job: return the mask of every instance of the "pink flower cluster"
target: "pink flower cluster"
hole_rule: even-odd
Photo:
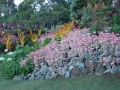
[[[51,68],[52,66],[56,67],[61,68],[63,64],[65,64],[67,59],[73,57],[77,56],[77,55],[79,56],[88,52],[89,53],[94,54],[94,48],[97,48],[99,44],[100,46],[101,44],[101,48],[104,52],[104,49],[108,47],[108,46],[115,47],[120,46],[120,37],[117,37],[116,34],[112,33],[106,33],[100,32],[98,36],[94,35],[91,35],[87,32],[89,32],[89,29],[86,29],[86,28],[82,30],[75,30],[70,32],[67,36],[63,37],[62,38],[61,42],[59,42],[52,40],[52,42],[44,47],[45,48],[40,48],[40,49],[34,52],[31,52],[28,56],[28,58],[32,59],[35,66],[41,65],[39,64],[43,62],[44,62],[48,64]],[[48,35],[41,36],[39,40],[38,38],[38,41],[43,41],[46,37],[53,38],[54,38],[54,35],[52,34],[46,34]],[[108,62],[108,60],[103,60],[104,62]],[[66,54],[67,52],[68,56],[66,58]],[[113,65],[113,61],[111,61],[112,63]],[[24,62],[24,61],[25,60],[21,61]],[[102,53],[104,53],[103,51]]]
[[[58,42],[54,41],[53,41],[45,47],[38,50],[34,52],[31,52],[28,56],[29,58],[33,60],[33,62],[35,65],[36,66],[40,64],[40,63],[45,61],[46,62],[47,62],[49,66],[56,65],[54,66],[58,66],[59,62],[60,64],[61,62],[64,57],[63,58],[64,52],[65,51],[60,51],[60,47]]]

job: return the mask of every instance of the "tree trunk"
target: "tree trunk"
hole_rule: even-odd
[[[8,4],[9,16],[13,15],[12,14],[12,9],[14,1],[15,0],[8,0]]]
[[[9,8],[9,16],[13,15],[12,14],[12,4],[10,4],[8,8]]]

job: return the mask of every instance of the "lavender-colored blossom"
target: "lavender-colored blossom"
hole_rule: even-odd
[[[79,30],[71,31],[66,37],[62,37],[61,41],[59,42],[55,41],[54,39],[54,35],[53,34],[47,35],[42,36],[38,41],[43,41],[46,37],[50,36],[53,40],[49,44],[44,47],[39,49],[34,52],[32,52],[27,56],[34,62],[32,63],[36,66],[40,66],[39,65],[43,68],[43,63],[42,66],[41,63],[45,62],[47,65],[49,72],[54,72],[60,74],[64,74],[67,72],[63,72],[68,69],[70,68],[68,67],[67,66],[67,62],[69,62],[68,66],[72,66],[76,65],[76,62],[81,62],[87,52],[88,53],[92,56],[89,56],[89,58],[85,58],[91,60],[90,64],[91,62],[92,64],[93,60],[98,60],[93,58],[97,57],[101,57],[99,61],[98,59],[99,64],[107,67],[107,66],[115,61],[112,57],[112,59],[111,59],[107,57],[109,54],[113,57],[113,55],[116,55],[117,58],[118,53],[120,52],[118,47],[120,47],[120,37],[113,33],[112,33],[105,32],[107,33],[101,32],[100,31],[98,36],[88,34],[89,30],[90,29],[84,28],[83,30]],[[99,56],[96,55],[96,50],[98,50],[98,48],[100,45]],[[26,61],[27,60],[23,60],[22,62],[21,60],[21,65],[24,65]],[[120,63],[120,59],[116,60],[117,63]],[[80,59],[72,58],[74,57],[78,57]],[[115,49],[119,51],[117,52],[115,52]],[[84,64],[82,63],[81,63],[82,65]],[[82,67],[83,69],[83,66]]]

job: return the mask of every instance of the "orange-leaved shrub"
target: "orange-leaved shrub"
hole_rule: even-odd
[[[55,37],[62,37],[66,35],[71,31],[73,30],[73,22],[69,22],[71,23],[65,23],[62,27],[61,25],[55,33]]]

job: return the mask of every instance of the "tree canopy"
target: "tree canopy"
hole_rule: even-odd
[[[47,4],[46,2],[45,4],[45,0],[25,0],[21,3],[19,4],[18,9],[16,5],[15,7],[14,1],[15,0],[0,0],[0,4],[1,4],[0,8],[1,12],[0,10],[1,16],[0,17],[1,21],[0,19],[1,22],[7,21],[5,22],[14,22],[12,21],[20,23],[23,22],[25,23],[25,27],[29,29],[32,29],[34,27],[40,28],[41,27],[45,27],[52,28],[50,27],[58,25],[60,22],[63,23],[68,22],[70,19],[70,0],[48,0]],[[2,16],[2,14],[3,14],[5,15]]]

